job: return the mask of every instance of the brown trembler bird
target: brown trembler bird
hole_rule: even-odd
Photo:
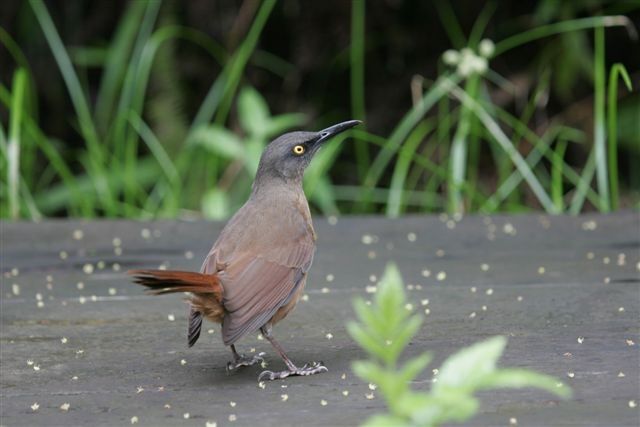
[[[137,283],[146,287],[150,293],[157,295],[179,292],[189,292],[190,314],[188,329],[188,346],[193,346],[200,336],[203,318],[222,324],[222,338],[225,345],[230,346],[234,360],[226,365],[229,371],[263,361],[259,356],[247,357],[236,352],[235,344],[240,338],[259,329],[285,362],[287,369],[281,372],[263,371],[258,380],[286,378],[291,375],[309,375],[328,371],[321,361],[298,367],[292,362],[272,334],[272,326],[282,319],[293,309],[302,293],[314,255],[316,238],[306,197],[302,188],[303,175],[313,156],[328,139],[362,122],[351,120],[330,127],[319,132],[295,132],[284,134],[269,144],[262,154],[250,197],[225,226],[203,263],[200,273],[180,271],[152,270],[134,270],[129,272]]]

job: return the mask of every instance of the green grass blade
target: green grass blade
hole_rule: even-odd
[[[96,123],[104,132],[107,129],[110,115],[115,108],[115,100],[125,74],[129,56],[135,37],[146,7],[146,3],[141,1],[130,2],[120,21],[117,26],[113,40],[108,47],[107,60],[105,65],[96,100],[95,115]]]
[[[607,162],[605,134],[605,58],[605,36],[603,27],[596,27],[594,35],[595,40],[594,59],[594,88],[595,92],[594,97],[594,145],[596,168],[597,187],[601,198],[601,202],[598,208],[603,212],[607,212],[610,210],[608,174],[607,169]]]
[[[454,84],[460,81],[460,77],[456,75],[450,76],[445,74],[439,78],[426,92],[422,98],[402,119],[396,127],[385,145],[374,160],[370,169],[365,179],[361,200],[366,206],[369,190],[376,186],[385,169],[410,132],[438,100],[444,96],[447,92],[450,84]]]
[[[88,147],[99,163],[104,159],[100,148],[98,135],[91,117],[89,106],[77,75],[73,67],[69,56],[50,16],[43,1],[41,0],[29,0],[35,15],[39,22],[56,61],[61,72],[78,117],[82,133],[88,145]]]
[[[389,197],[386,203],[386,216],[394,218],[400,216],[403,201],[404,191],[404,186],[411,162],[416,153],[418,147],[423,141],[427,134],[433,130],[434,125],[433,120],[421,122],[410,134],[401,149],[393,173],[390,186]]]
[[[86,199],[82,197],[82,193],[76,187],[73,173],[64,161],[58,150],[37,126],[34,120],[30,117],[26,116],[23,120],[24,130],[28,138],[34,141],[36,146],[44,155],[47,162],[51,165],[62,180],[65,186],[70,190],[74,197],[69,200],[68,207],[71,214],[80,214],[85,217],[93,217],[93,209]],[[0,84],[0,100],[7,108],[11,103],[11,96],[6,88]]]
[[[66,208],[70,200],[76,197],[74,193],[76,190],[90,205],[97,206],[101,205],[99,199],[100,195],[95,191],[94,178],[87,174],[74,177],[75,185],[75,189],[68,187],[64,182],[51,186],[48,191],[39,193],[35,197],[37,206],[44,212],[56,212]],[[141,158],[136,169],[136,180],[141,187],[149,186],[156,182],[159,172],[156,160],[150,157]],[[115,195],[122,194],[125,184],[126,178],[119,169],[110,169],[106,177]],[[115,208],[123,212],[123,209],[130,209],[131,217],[135,217],[139,212],[135,205],[126,206],[122,203],[118,203]]]
[[[256,49],[253,54],[250,60],[251,65],[262,68],[284,79],[292,72],[296,71],[296,66],[278,55],[260,49]]]
[[[95,185],[101,196],[100,199],[108,214],[115,214],[114,200],[105,177],[105,157],[101,147],[100,140],[90,112],[89,106],[77,75],[66,50],[43,1],[39,0],[30,0],[31,7],[40,25],[64,79],[66,86],[75,109],[83,138],[86,142],[92,170],[96,179]]]
[[[559,212],[564,212],[564,203],[563,198],[564,194],[563,183],[563,176],[562,169],[564,161],[563,161],[568,143],[568,139],[560,139],[556,145],[554,159],[552,163],[552,179],[551,177],[552,184],[551,191],[554,204]]]
[[[471,30],[469,37],[469,46],[475,49],[478,45],[483,35],[487,25],[491,17],[495,11],[497,5],[495,1],[491,1],[486,3],[481,12],[476,19]]]
[[[146,43],[142,51],[140,61],[136,71],[136,75],[135,79],[136,83],[134,98],[139,100],[144,99],[150,76],[152,67],[158,51],[163,44],[172,39],[182,39],[191,42],[207,51],[213,59],[220,63],[226,58],[226,54],[221,46],[204,33],[190,28],[179,26],[165,26],[155,31]],[[209,121],[212,117],[222,92],[224,85],[224,80],[219,77],[215,82],[202,104],[191,126],[192,131],[201,125]],[[212,103],[211,98],[212,91],[218,95],[217,101]]]
[[[467,43],[465,36],[459,21],[456,17],[450,2],[447,0],[437,0],[434,4],[442,25],[450,40],[454,48],[459,49],[463,48]]]
[[[577,185],[575,193],[570,206],[569,213],[573,215],[579,214],[583,207],[586,195],[591,185],[596,167],[594,151],[592,150],[590,154],[580,177],[580,180]],[[597,208],[600,204],[599,200],[595,205]]]
[[[8,194],[10,218],[17,219],[20,214],[19,195],[20,173],[20,163],[21,133],[24,110],[24,105],[27,80],[26,70],[20,68],[14,74],[12,87],[12,91],[10,111],[9,134],[7,162],[8,160],[8,174],[7,179],[9,190]]]
[[[163,199],[169,214],[174,215],[177,213],[180,207],[180,197],[182,186],[179,173],[171,159],[156,136],[146,123],[136,113],[132,111],[129,120],[133,127],[138,133],[143,141],[147,146],[163,172],[164,172],[170,185],[170,189]]]
[[[553,35],[566,32],[577,31],[599,27],[607,27],[622,26],[626,27],[630,37],[637,40],[637,34],[634,26],[630,19],[625,16],[615,15],[617,16],[601,16],[569,20],[551,24],[539,26],[527,31],[522,32],[502,40],[495,45],[495,49],[494,56],[498,56],[507,51],[526,43]]]
[[[631,80],[624,65],[620,63],[617,63],[612,66],[609,74],[608,95],[607,108],[608,106],[607,119],[608,165],[611,200],[611,206],[612,210],[617,210],[619,206],[618,162],[617,142],[617,107],[618,85],[618,78],[621,78],[629,91],[632,90]]]
[[[32,113],[36,118],[38,113],[37,102],[37,92],[35,86],[32,69],[26,57],[18,44],[12,36],[0,25],[0,42],[7,50],[7,51],[16,63],[18,68],[22,68],[26,70],[28,78],[27,80],[28,84],[29,105]]]
[[[500,203],[506,199],[517,189],[524,176],[516,169],[505,179],[501,183],[497,190],[485,201],[480,210],[486,213],[492,213],[496,210]],[[552,141],[555,139],[560,130],[558,127],[552,127],[540,138],[536,138],[534,149],[529,154],[526,159],[527,164],[531,170],[536,166],[543,157]]]
[[[142,139],[146,144],[153,156],[157,161],[161,169],[165,174],[168,180],[173,184],[180,188],[180,177],[178,172],[170,157],[164,149],[162,145],[151,129],[142,119],[142,118],[132,111],[130,115],[129,120],[133,127],[139,134]]]
[[[546,143],[534,132],[526,127],[517,117],[513,116],[506,111],[493,105],[493,112],[499,120],[511,127],[521,134],[527,140],[533,144],[535,151],[529,154],[532,156],[541,154],[548,160],[552,162],[560,160],[554,157],[554,153],[546,148]],[[577,188],[582,181],[582,177],[571,168],[564,160],[562,163],[562,172],[565,178]],[[481,208],[482,212],[492,212],[495,210],[502,199],[498,197],[504,193],[498,191],[491,196]],[[563,127],[562,132],[563,138],[577,142],[584,142],[584,135],[575,129]],[[596,207],[599,203],[599,195],[587,185],[584,196]],[[509,178],[503,180],[504,184],[513,179],[517,179],[516,186],[522,179],[522,177],[516,169]],[[533,157],[528,157],[527,161],[531,164],[535,165]]]
[[[448,79],[445,84],[460,101],[468,105],[472,109],[476,116],[483,124],[485,128],[506,153],[527,182],[538,200],[547,212],[552,213],[558,213],[550,198],[534,174],[520,154],[513,146],[500,127],[480,104],[479,104],[455,84]]]
[[[137,80],[137,72],[140,66],[143,50],[151,36],[155,25],[161,4],[159,1],[145,3],[146,7],[136,37],[132,53],[129,60],[116,111],[113,137],[115,142],[116,149],[115,159],[124,165],[124,174],[129,178],[125,180],[124,195],[125,203],[121,206],[134,206],[136,197],[140,196],[141,190],[134,177],[137,164],[138,140],[138,134],[130,128],[128,120],[131,111],[141,114],[144,102],[144,97],[139,95],[138,87],[140,86]]]
[[[463,104],[460,114],[457,128],[453,138],[450,155],[450,161],[449,176],[447,185],[448,193],[448,209],[450,212],[461,213],[464,211],[464,205],[461,193],[461,185],[465,180],[465,176],[467,169],[467,150],[468,138],[473,118],[472,110],[465,104]],[[471,75],[465,83],[465,91],[471,98],[476,99],[478,95],[480,77],[476,75]]]
[[[404,205],[418,208],[423,207],[433,210],[440,210],[444,208],[444,203],[440,194],[434,192],[410,190],[404,190],[402,196]],[[333,191],[336,201],[355,202],[359,200],[361,192],[361,186],[342,185],[334,184]],[[378,204],[385,204],[391,196],[391,190],[387,188],[377,188],[371,189],[371,202]]]
[[[353,1],[351,4],[351,35],[350,58],[350,72],[351,104],[352,118],[362,120],[364,129],[366,129],[365,90],[365,39],[366,35],[365,28],[365,13],[366,1]],[[356,139],[355,144],[356,163],[359,179],[363,180],[370,163],[369,152],[366,142]]]
[[[20,174],[20,196],[23,204],[29,214],[30,221],[39,221],[42,217],[42,215],[35,204],[30,190],[24,178],[23,174]],[[0,164],[0,173],[4,173],[8,166],[6,163],[8,162],[8,153],[9,149],[2,123],[0,123],[0,152],[2,161]],[[7,196],[5,187],[0,188],[0,218],[9,217],[9,207],[5,202],[5,196]]]
[[[248,33],[240,46],[232,58],[230,63],[224,88],[221,102],[216,114],[216,124],[222,124],[226,121],[231,105],[233,99],[244,72],[247,63],[252,53],[255,49],[260,36],[271,13],[276,3],[276,0],[264,0],[261,4],[253,23]]]

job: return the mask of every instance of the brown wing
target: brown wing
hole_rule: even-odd
[[[228,267],[219,273],[225,290],[223,304],[226,312],[223,323],[222,334],[225,345],[232,344],[245,334],[256,330],[268,322],[280,307],[288,303],[310,267],[315,249],[315,245],[311,243],[296,243],[298,244],[274,248],[269,254],[270,259],[250,254],[244,254],[237,257],[230,263]]]

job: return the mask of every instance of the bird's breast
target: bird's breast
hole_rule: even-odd
[[[215,248],[221,262],[229,261],[236,255],[249,252],[262,257],[269,258],[269,254],[277,247],[290,247],[294,258],[297,246],[307,247],[311,245],[315,247],[316,234],[314,229],[308,204],[304,194],[300,194],[290,193],[278,194],[271,198],[251,200],[241,208],[226,226],[216,243]]]

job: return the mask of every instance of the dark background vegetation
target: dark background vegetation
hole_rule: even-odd
[[[279,0],[269,18],[243,76],[242,85],[251,85],[266,99],[272,114],[302,112],[308,116],[305,128],[314,129],[333,122],[352,118],[350,91],[351,2],[342,0],[317,1]],[[412,105],[411,81],[417,74],[432,82],[442,70],[438,63],[443,52],[452,47],[451,28],[455,23],[436,2],[417,0],[378,0],[366,2],[365,77],[366,128],[374,135],[389,135]],[[516,113],[544,75],[551,82],[527,126],[540,134],[555,120],[585,132],[585,143],[569,145],[565,159],[579,170],[590,152],[593,129],[593,30],[584,31],[540,39],[492,59],[489,66],[516,86],[516,97],[494,86],[486,86],[493,103]],[[170,154],[181,151],[186,128],[222,67],[191,43],[175,40],[164,45],[154,66],[144,109],[144,118]],[[57,145],[65,159],[71,159],[85,146],[74,119],[74,109],[51,51],[27,1],[0,1],[0,24],[16,41],[30,65],[37,90],[37,115],[40,128],[53,139],[65,142]],[[108,46],[129,2],[121,0],[107,1],[47,0],[45,4],[86,88],[89,102],[96,96],[104,59],[102,49]],[[622,206],[630,206],[640,183],[638,169],[640,105],[637,89],[640,83],[640,43],[631,39],[623,27],[606,29],[606,68],[616,62],[624,63],[634,85],[634,93],[621,86],[619,93],[620,142],[619,149]],[[496,41],[530,28],[552,22],[589,16],[623,14],[637,24],[640,15],[638,2],[593,0],[565,1],[498,1],[483,36]],[[155,27],[176,24],[202,31],[231,53],[242,43],[260,5],[258,0],[233,1],[163,1]],[[344,149],[330,175],[334,184],[360,185],[353,146]],[[464,34],[468,34],[488,2],[473,0],[458,0],[449,2]],[[488,188],[497,185],[490,150],[480,150],[478,179]],[[0,46],[0,76],[3,84],[9,88],[16,64],[5,49]],[[225,125],[238,134],[242,133],[234,107]],[[343,212],[357,212],[355,205],[343,200],[338,205]],[[0,108],[3,124],[8,122],[9,110],[4,105]],[[391,168],[380,181],[382,187],[390,180]],[[57,209],[52,215],[68,215],[66,209]],[[540,207],[524,198],[523,206]],[[80,166],[71,162],[73,171],[79,172]],[[526,155],[527,149],[523,144],[519,149]],[[371,145],[372,154],[380,148]],[[370,212],[381,211],[375,205]]]

